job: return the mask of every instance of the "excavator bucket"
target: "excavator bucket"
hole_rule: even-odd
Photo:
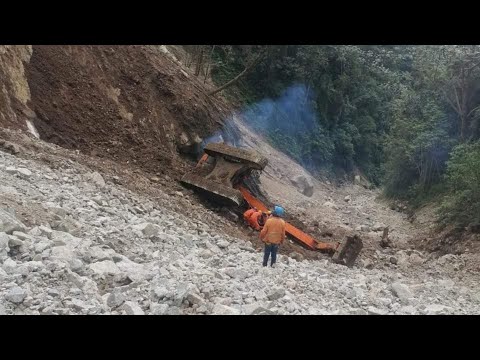
[[[311,250],[320,251],[326,253],[333,254],[332,259],[334,262],[345,265],[349,267],[353,266],[355,261],[363,247],[362,239],[356,235],[352,237],[348,237],[340,243],[320,242],[286,221],[286,226],[285,230],[288,235],[307,248]],[[267,207],[258,199],[253,196],[246,188],[239,186],[239,189],[249,205],[263,211],[268,211]]]
[[[208,194],[216,200],[225,203],[238,206],[242,204],[243,200],[243,196],[241,192],[233,187],[254,170],[263,170],[268,162],[266,158],[253,151],[231,147],[222,143],[209,143],[204,149],[206,156],[204,155],[196,168],[190,173],[185,174],[181,179],[182,183],[195,189]]]
[[[333,262],[345,265],[349,267],[352,267],[356,259],[361,251],[363,247],[363,243],[361,239],[358,235],[352,236],[347,236],[342,243],[338,246],[332,258]]]

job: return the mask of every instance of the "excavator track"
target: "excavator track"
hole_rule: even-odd
[[[243,196],[241,192],[237,190],[230,187],[225,186],[221,184],[215,183],[201,176],[192,173],[188,173],[182,177],[181,182],[186,185],[208,193],[214,196],[218,201],[226,203],[236,206],[240,206],[243,202]]]
[[[224,157],[226,160],[235,161],[248,164],[253,168],[257,170],[263,170],[269,161],[264,157],[254,151],[236,148],[233,148],[227,145],[220,143],[208,143],[204,149],[204,152],[209,155],[215,157]]]

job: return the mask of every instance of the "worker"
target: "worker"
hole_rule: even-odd
[[[254,207],[252,208],[251,208],[244,212],[244,215],[243,213],[244,220],[248,222],[248,220],[251,216],[252,215],[258,210]]]
[[[280,217],[284,217],[284,209],[280,206],[275,206],[271,216],[266,222],[260,234],[260,238],[265,244],[263,264],[264,268],[268,265],[268,261],[271,254],[271,267],[273,267],[276,262],[276,257],[279,245],[283,243],[285,239],[285,221]]]
[[[257,210],[259,211],[255,211],[248,219],[249,226],[258,231],[260,231],[263,227],[265,223],[266,214],[264,214],[261,210]]]
[[[260,229],[264,229],[263,228],[267,220],[268,216],[267,212],[260,211],[260,215],[258,215],[257,220],[258,226],[259,224]]]

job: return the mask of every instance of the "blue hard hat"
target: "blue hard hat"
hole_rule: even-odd
[[[284,210],[281,206],[275,206],[274,209],[273,214],[280,217],[284,215],[285,211]]]

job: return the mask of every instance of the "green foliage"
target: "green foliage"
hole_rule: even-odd
[[[454,223],[463,226],[473,223],[480,224],[480,140],[475,143],[458,145],[452,152],[451,157],[447,164],[446,180],[449,192],[444,201],[440,213],[440,220],[444,223]]]
[[[479,220],[480,156],[477,143],[469,144],[480,139],[480,47],[475,45],[383,46],[370,45],[360,46],[319,46],[289,45],[285,46],[218,46],[215,55],[219,63],[214,72],[214,80],[221,84],[239,74],[255,55],[267,49],[265,59],[240,81],[232,91],[240,92],[244,103],[254,104],[268,98],[276,99],[293,84],[302,84],[307,90],[309,100],[308,105],[315,112],[317,125],[307,131],[303,129],[290,130],[280,126],[269,127],[267,135],[272,144],[312,170],[326,168],[349,172],[359,167],[376,185],[383,185],[387,196],[403,198],[417,206],[448,193],[442,212],[442,221],[464,223]],[[292,122],[301,121],[291,117]]]
[[[288,133],[272,132],[267,135],[273,144],[311,168],[339,167],[350,172],[356,166],[360,167],[374,182],[379,183],[384,155],[383,150],[383,139],[388,129],[387,105],[396,94],[404,76],[397,68],[404,67],[407,61],[403,52],[394,47],[372,46],[368,47],[352,46],[316,46],[291,45],[268,47],[268,56],[243,79],[233,91],[241,91],[244,102],[249,105],[267,98],[275,99],[282,95],[283,91],[293,84],[303,84],[312,100],[311,105],[317,116],[319,131]],[[247,48],[240,46],[219,46],[215,54],[218,64],[212,72],[213,78],[219,85],[232,78],[246,67],[249,61],[259,49]]]

